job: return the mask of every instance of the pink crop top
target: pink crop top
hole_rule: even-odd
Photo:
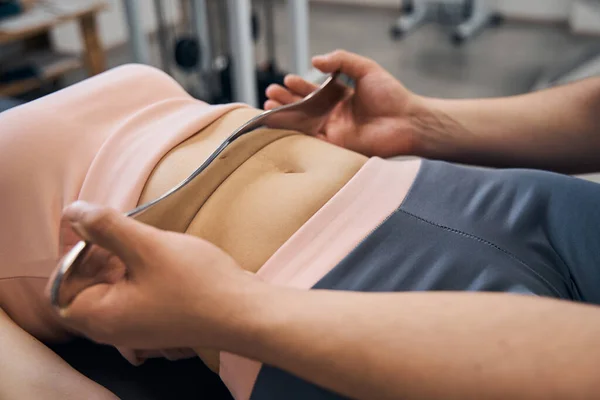
[[[171,77],[158,70],[147,66],[131,65],[117,68],[51,95],[0,114],[0,292],[0,307],[25,330],[42,340],[55,340],[63,336],[42,293],[46,281],[61,255],[59,247],[59,224],[62,208],[79,198],[125,211],[136,206],[145,183],[154,167],[167,152],[227,112],[244,105],[210,106],[191,97]]]

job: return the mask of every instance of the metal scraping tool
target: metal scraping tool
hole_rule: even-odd
[[[262,113],[250,120],[231,134],[195,171],[179,184],[161,196],[126,213],[126,216],[136,218],[171,196],[185,187],[199,175],[233,142],[242,136],[259,128],[268,128],[300,131],[309,134],[314,134],[320,129],[333,109],[346,95],[347,86],[339,81],[339,73],[334,73],[316,90],[301,100],[297,102],[282,106]],[[64,302],[63,299],[72,299],[84,289],[97,283],[94,279],[74,284],[69,288],[69,279],[82,263],[93,243],[85,241],[79,241],[60,261],[50,288],[50,299],[53,306],[60,309],[68,306],[69,302]]]

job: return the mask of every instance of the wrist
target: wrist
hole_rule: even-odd
[[[448,109],[448,105],[451,100],[440,99],[417,96],[410,113],[411,118],[410,121],[413,140],[413,155],[420,157],[434,159],[453,159],[459,145],[459,139],[465,136],[465,128],[456,119],[452,117]]]
[[[223,335],[223,340],[219,350],[268,363],[275,365],[281,356],[282,347],[287,348],[293,338],[297,335],[298,321],[302,319],[301,315],[304,308],[304,295],[310,291],[287,288],[260,282],[238,298],[236,309],[236,323],[231,325],[227,335]]]
[[[191,330],[197,338],[201,338],[204,343],[194,343],[194,347],[206,347],[241,355],[248,356],[252,354],[252,350],[260,334],[269,323],[275,304],[276,292],[281,289],[263,282],[252,274],[244,272],[229,280],[226,287],[219,292],[216,306],[211,306],[212,310],[208,310],[206,299],[199,299],[194,302],[196,306],[190,319],[194,322],[194,326]]]

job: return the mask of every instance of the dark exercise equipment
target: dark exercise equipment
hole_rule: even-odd
[[[174,27],[170,28],[170,24],[167,21],[164,10],[165,2],[161,0],[154,0],[154,8],[156,13],[158,24],[158,38],[160,50],[162,69],[172,76],[172,61],[168,54],[172,52],[175,65],[185,71],[191,71],[198,68],[202,62],[202,51],[195,25],[192,23],[192,18],[187,18],[187,22],[184,24],[188,32],[180,35],[177,34]],[[180,0],[183,16],[193,15],[192,8],[189,0]]]
[[[175,47],[175,60],[178,66],[185,70],[195,69],[200,63],[201,59],[201,51],[200,46],[197,39],[190,37],[181,37],[176,40]]]
[[[266,94],[265,93],[268,86],[272,84],[278,84],[283,85],[284,79],[286,74],[278,67],[276,59],[276,44],[275,40],[274,13],[274,5],[273,0],[263,0],[266,30],[265,35],[265,41],[267,57],[266,63],[257,69],[258,103],[261,108],[267,100]]]
[[[260,21],[259,17],[257,13],[253,11],[252,14],[252,21],[251,19],[252,27],[252,33],[253,39],[255,43],[257,42],[260,36],[261,30]]]
[[[286,73],[280,69],[276,60],[276,48],[274,22],[274,4],[273,0],[262,0],[262,9],[264,16],[264,27],[261,23],[257,11],[253,12],[253,36],[256,43],[264,32],[267,57],[265,62],[257,67],[256,76],[258,96],[257,100],[259,107],[262,107],[267,100],[265,92],[268,86],[272,84],[283,84]],[[211,101],[214,103],[228,103],[233,101],[233,82],[232,59],[231,53],[221,57],[222,67],[219,74],[219,81],[221,89],[220,93]]]
[[[15,0],[0,0],[0,20],[13,16],[20,14],[22,11],[22,7],[19,1]]]
[[[189,92],[212,104],[228,103],[233,101],[233,81],[232,60],[235,56],[229,50],[228,18],[227,5],[221,0],[207,0],[208,25],[210,48],[205,55],[197,27],[194,22],[195,14],[190,0],[180,0],[182,15],[186,17],[183,28],[185,32],[178,35],[169,26],[164,11],[165,2],[161,0],[153,0],[158,22],[158,36],[163,71],[173,76],[173,68],[176,67],[187,74],[186,79],[194,79],[202,85],[205,90],[196,91],[191,85],[186,85]],[[258,92],[258,103],[261,107],[267,99],[265,93],[267,86],[276,83],[282,85],[286,74],[280,69],[276,60],[276,50],[274,24],[274,9],[275,5],[273,0],[261,0],[261,7],[254,7],[251,17],[252,35],[255,45],[264,33],[267,59],[256,68],[256,80]],[[264,15],[264,21],[260,17],[260,10]],[[207,71],[206,64],[210,66]]]
[[[199,42],[195,24],[191,23],[193,18],[187,18],[187,22],[185,24],[188,28],[189,32],[181,35],[175,38],[175,42],[173,47],[174,51],[174,58],[177,65],[182,69],[188,71],[198,68],[201,64],[202,59],[201,46]],[[193,15],[192,7],[189,0],[181,0],[180,2],[184,15]]]
[[[191,24],[192,26],[189,33],[182,34],[175,39],[174,50],[174,58],[177,65],[184,70],[193,70],[199,67],[202,62],[202,49],[198,39],[199,36],[194,24]],[[260,19],[257,13],[253,12],[251,18],[252,34],[255,44],[258,40],[261,33]],[[184,15],[193,15],[192,9],[189,0],[182,0],[181,2]]]
[[[172,75],[171,65],[171,61],[168,55],[169,43],[170,34],[169,36],[169,28],[164,11],[163,6],[163,0],[154,0],[154,9],[156,14],[157,22],[157,35],[159,46],[160,51],[161,63],[162,68],[167,74]]]

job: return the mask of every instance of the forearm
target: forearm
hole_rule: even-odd
[[[107,390],[74,370],[69,365],[41,343],[14,324],[0,309],[0,399],[74,399],[113,400],[117,398]]]
[[[422,99],[425,106],[420,112],[415,113],[414,122],[416,133],[423,138],[419,151],[421,156],[465,163],[502,167],[527,167],[554,170],[562,172],[575,173],[600,171],[600,78],[594,78],[565,86],[514,97],[491,99],[465,100]]]
[[[416,293],[374,294],[316,291],[304,292],[278,290],[270,295],[256,296],[256,310],[244,312],[251,319],[227,345],[229,350],[286,370],[306,380],[348,396],[361,399],[485,399],[558,399],[589,398],[597,395],[600,389],[597,373],[600,368],[600,311],[594,307],[523,296],[496,294]]]

